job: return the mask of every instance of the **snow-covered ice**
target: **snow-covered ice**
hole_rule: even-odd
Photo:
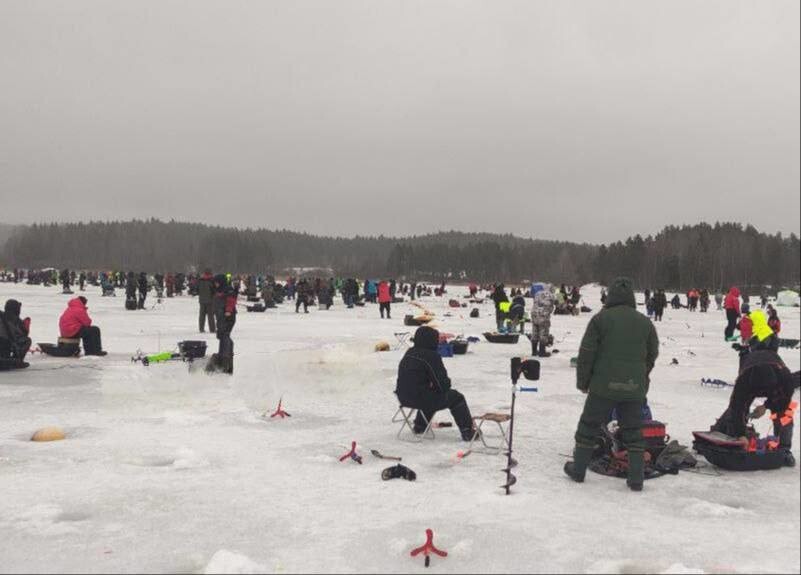
[[[463,446],[455,429],[439,429],[435,440],[416,444],[396,440],[394,385],[400,351],[374,353],[375,342],[396,342],[393,333],[412,330],[402,326],[403,315],[417,311],[406,303],[393,305],[393,320],[380,320],[375,305],[346,311],[339,301],[332,310],[296,315],[290,305],[263,313],[240,313],[233,335],[237,351],[234,376],[207,376],[178,362],[145,367],[129,359],[139,349],[148,352],[172,349],[179,340],[196,339],[197,303],[190,297],[170,299],[148,311],[125,312],[122,297],[103,298],[91,288],[90,313],[101,328],[109,357],[69,359],[32,356],[29,370],[0,374],[0,572],[422,572],[423,558],[410,559],[408,551],[424,542],[426,528],[434,529],[436,545],[450,552],[448,558],[432,558],[431,572],[650,572],[654,573],[799,572],[799,468],[715,476],[688,472],[647,481],[643,494],[629,493],[624,481],[590,474],[585,485],[573,484],[561,473],[583,402],[569,365],[590,315],[553,318],[557,354],[544,360],[538,394],[520,395],[515,436],[518,482],[509,498],[501,494],[503,459],[482,453],[456,459]],[[689,446],[693,429],[706,429],[725,408],[730,391],[699,386],[702,376],[734,381],[738,356],[722,338],[725,321],[722,311],[705,314],[667,310],[664,322],[657,325],[662,347],[652,379],[650,402],[656,418],[667,423],[670,436]],[[509,408],[508,357],[529,351],[527,339],[516,346],[475,343],[467,355],[444,360],[453,380],[475,413]],[[34,341],[56,341],[58,318],[68,299],[53,287],[0,284],[0,302],[12,296],[23,301],[23,314],[32,316]],[[422,298],[442,331],[477,336],[494,326],[491,302],[480,305],[481,319],[470,319],[466,309],[448,309],[448,297],[461,298],[466,289],[452,286],[446,298]],[[416,482],[380,480],[380,471],[391,463],[371,457],[370,448],[399,457],[419,475]],[[784,336],[798,338],[801,328],[798,309],[780,308]],[[68,439],[50,443],[29,442],[36,428],[61,426]],[[365,464],[337,460],[356,440]],[[599,289],[585,288],[584,301],[598,310]],[[799,351],[781,351],[791,369],[799,369]],[[269,419],[280,398],[291,417]],[[771,429],[766,417],[756,425],[764,433]],[[798,458],[798,425],[793,448]]]

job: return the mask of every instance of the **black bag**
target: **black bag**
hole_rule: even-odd
[[[479,316],[479,309],[477,308],[473,308],[470,313],[470,317],[473,318],[478,318]]]
[[[658,456],[667,444],[669,437],[666,433],[666,426],[661,422],[653,420],[643,421],[641,433],[646,446],[646,450],[650,452],[655,459]]]
[[[453,354],[458,355],[463,355],[467,353],[469,343],[466,340],[456,339],[451,342]]]
[[[193,359],[204,358],[206,355],[207,345],[206,341],[196,340],[179,341],[178,346],[179,352],[181,356],[187,359]]]

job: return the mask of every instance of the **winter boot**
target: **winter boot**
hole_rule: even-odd
[[[474,427],[470,428],[460,429],[461,436],[463,441],[470,442],[474,440],[480,440],[481,436],[481,432],[477,428]]]
[[[641,492],[643,489],[643,482],[635,482],[629,479],[627,479],[627,485],[629,489],[635,492]]]
[[[551,353],[547,351],[546,345],[544,342],[540,342],[539,345],[539,351],[538,356],[544,358],[550,357]]]
[[[628,472],[627,483],[628,487],[633,491],[642,491],[644,480],[644,452],[636,449],[629,449],[627,454],[629,466]]]
[[[574,460],[566,463],[564,467],[564,472],[574,481],[578,483],[583,483],[585,478],[587,468],[593,453],[593,449],[577,447],[574,450]]]
[[[787,448],[784,455],[783,464],[786,467],[795,467],[796,461],[792,452]]]
[[[572,480],[578,483],[583,483],[585,478],[586,470],[582,472],[577,469],[575,462],[571,461],[567,461],[564,466],[564,470],[565,474],[569,476]]]
[[[422,413],[418,409],[418,413],[415,419],[413,427],[413,433],[416,435],[424,434],[428,426],[428,423]]]

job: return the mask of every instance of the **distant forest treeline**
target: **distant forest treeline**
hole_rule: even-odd
[[[754,227],[733,223],[703,224],[666,228],[654,236],[637,236],[605,246],[530,239],[500,234],[447,232],[405,238],[373,237],[333,238],[283,230],[239,229],[154,219],[145,221],[39,224],[15,227],[0,254],[0,264],[8,267],[177,271],[207,267],[241,273],[283,273],[292,267],[331,268],[338,275],[403,277],[428,281],[454,280],[523,282],[530,279],[579,285],[594,281],[605,283],[617,275],[631,276],[639,287],[685,290],[694,287],[721,289],[733,284],[744,286],[795,286],[799,284],[801,257],[798,237],[760,233]]]

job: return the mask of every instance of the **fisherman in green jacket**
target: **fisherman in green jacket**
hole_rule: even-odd
[[[637,311],[632,283],[628,278],[617,278],[610,287],[604,309],[590,320],[582,340],[577,364],[577,388],[588,395],[575,437],[574,461],[566,463],[564,470],[575,482],[583,482],[587,467],[592,457],[600,429],[606,424],[613,409],[617,410],[620,429],[620,437],[628,452],[629,466],[627,484],[634,492],[642,489],[644,477],[644,444],[641,433],[642,409],[649,387],[649,376],[658,355],[659,341],[654,325],[646,316]]]

